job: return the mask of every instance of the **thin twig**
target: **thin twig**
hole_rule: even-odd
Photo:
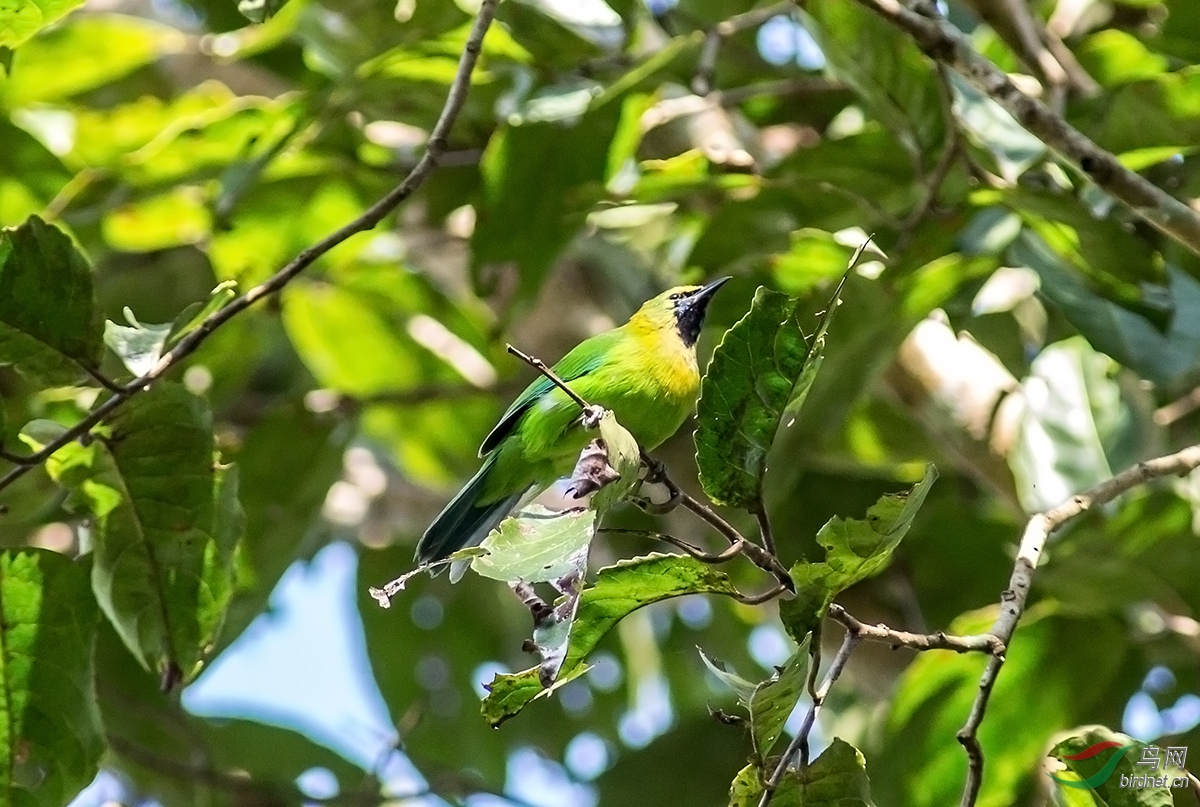
[[[1058,507],[1035,515],[1029,520],[1024,531],[1008,587],[1001,595],[1000,612],[990,632],[1000,643],[993,653],[980,679],[979,689],[966,722],[956,736],[968,755],[968,773],[960,807],[974,807],[982,782],[984,758],[977,734],[998,674],[1005,661],[1004,655],[1023,613],[1035,570],[1049,536],[1066,523],[1094,507],[1111,501],[1127,491],[1160,477],[1186,474],[1200,466],[1200,445],[1194,445],[1172,454],[1140,463],[1077,495]]]
[[[789,590],[784,584],[780,583],[774,587],[757,595],[734,594],[734,599],[739,602],[746,605],[759,605],[779,597]]]
[[[750,561],[760,568],[773,574],[782,586],[792,593],[796,591],[795,584],[786,568],[775,555],[752,541],[745,538],[741,533],[718,514],[712,508],[679,489],[679,501],[682,506],[707,523],[726,538],[732,544],[742,540],[744,544],[742,551]]]
[[[866,640],[887,644],[894,648],[903,647],[919,651],[936,650],[950,650],[958,653],[979,652],[998,654],[1003,652],[1003,644],[999,638],[991,634],[956,636],[939,632],[931,634],[917,634],[893,629],[884,625],[868,625],[848,613],[840,605],[832,604],[828,610],[828,616],[841,624],[850,632]]]
[[[807,747],[808,737],[815,723],[816,716],[831,688],[841,674],[850,656],[860,640],[857,635],[848,632],[831,664],[830,668],[820,689],[816,694],[803,722],[766,782],[757,807],[767,807],[782,781],[792,760]]]
[[[32,465],[36,464],[36,460],[31,456],[24,456],[13,453],[1,447],[0,448],[0,459],[18,466],[28,465]]]
[[[712,80],[717,58],[722,44],[725,39],[743,31],[755,28],[777,16],[791,12],[796,6],[795,0],[787,0],[774,5],[744,12],[722,21],[709,30],[701,50],[692,84],[693,93],[702,97],[712,91]]]
[[[1179,398],[1161,407],[1154,412],[1153,419],[1156,424],[1162,426],[1168,426],[1185,417],[1200,408],[1200,385]]]
[[[149,387],[198,348],[214,331],[257,302],[274,296],[305,269],[331,250],[357,233],[371,230],[417,190],[439,163],[440,156],[446,151],[448,134],[465,103],[472,73],[482,48],[482,41],[495,15],[499,0],[482,0],[479,11],[462,53],[442,111],[431,133],[424,153],[414,169],[394,188],[358,217],[301,252],[275,274],[211,314],[194,330],[185,336],[145,374],[122,387],[84,418],[30,457],[33,463],[18,465],[0,478],[0,490],[10,485],[36,465],[42,463],[58,450],[81,437],[132,398]]]
[[[776,544],[773,535],[768,515],[764,505],[760,499],[756,504],[754,511],[758,524],[763,547],[772,555],[777,556]]]
[[[961,74],[968,82],[995,101],[1031,133],[1149,224],[1194,252],[1200,255],[1200,214],[1139,174],[1124,167],[1113,154],[1101,148],[1045,105],[1020,91],[1005,72],[975,50],[971,40],[944,18],[930,18],[913,10],[899,0],[855,0],[910,36],[929,57]]]
[[[670,535],[653,531],[645,530],[622,528],[601,527],[596,531],[615,534],[632,535],[649,538],[667,543],[683,551],[694,558],[708,564],[721,564],[731,560],[743,552],[744,540],[740,539],[722,552],[716,553],[709,553],[688,542]]]
[[[592,409],[591,405],[563,381],[544,361],[523,352],[511,344],[506,344],[507,351],[536,369],[576,403],[584,410]]]

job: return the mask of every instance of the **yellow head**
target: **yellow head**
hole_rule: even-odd
[[[716,291],[731,278],[723,277],[704,286],[681,286],[670,289],[646,302],[630,319],[629,325],[635,330],[650,332],[662,332],[668,329],[676,332],[686,347],[694,346],[703,324],[708,305]]]

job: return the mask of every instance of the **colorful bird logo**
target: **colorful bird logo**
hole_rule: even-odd
[[[1094,744],[1076,754],[1061,757],[1065,761],[1077,761],[1090,759],[1112,748],[1119,748],[1117,752],[1113,754],[1099,771],[1085,779],[1066,779],[1052,773],[1051,778],[1061,785],[1068,787],[1084,789],[1093,789],[1107,781],[1112,775],[1117,765],[1129,749],[1134,748],[1136,744],[1131,744],[1123,746],[1117,741],[1102,741]]]

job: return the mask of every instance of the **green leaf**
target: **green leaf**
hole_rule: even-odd
[[[200,242],[208,237],[213,229],[212,216],[201,188],[180,186],[169,191],[115,206],[105,211],[102,228],[105,241],[114,250],[124,252],[152,252]]]
[[[865,759],[859,750],[839,738],[834,738],[829,747],[806,768],[799,770],[792,769],[786,773],[770,803],[778,807],[851,807],[855,805],[874,806],[870,794],[870,781],[867,774]],[[730,807],[758,807],[763,791],[760,769],[752,764],[741,770],[733,782],[730,793]]]
[[[73,16],[22,46],[19,68],[10,78],[0,84],[0,104],[10,108],[60,100],[111,82],[167,53],[178,51],[186,45],[185,35],[164,25],[132,16],[97,13]]]
[[[129,402],[111,421],[111,434],[98,434],[86,447],[74,442],[56,453],[46,465],[53,479],[73,490],[89,512],[94,526],[92,582],[98,603],[125,643],[143,665],[162,674],[166,682],[195,674],[203,649],[213,641],[215,599],[204,575],[213,529],[214,482],[212,418],[204,402],[175,382],[161,382]],[[57,425],[43,422],[28,425],[22,437],[35,449],[53,435],[47,430]]]
[[[1057,254],[1036,234],[1026,230],[1019,235],[1009,252],[1009,259],[1016,265],[1027,266],[1039,274],[1043,294],[1092,345],[1145,378],[1159,385],[1172,385],[1196,367],[1200,353],[1200,282],[1175,268],[1169,268],[1170,296],[1174,303],[1175,313],[1165,333],[1144,317],[1105,298],[1095,291]]]
[[[1026,170],[1043,159],[1047,152],[1045,145],[1037,138],[1024,129],[1017,121],[992,98],[980,92],[952,71],[950,79],[954,97],[954,107],[957,118],[971,138],[991,154],[1001,175],[1011,182],[1015,182]]]
[[[851,4],[823,0],[807,5],[802,12],[806,27],[816,40],[827,60],[828,72],[851,87],[864,101],[869,110],[894,134],[910,155],[918,158],[927,150],[940,142],[942,126],[940,101],[934,72],[930,70],[922,54],[908,38],[890,26],[877,15]]]
[[[726,332],[712,359],[702,381],[695,436],[700,481],[708,497],[719,504],[752,508],[759,502],[768,452],[784,417],[798,410],[814,380],[822,360],[826,330],[839,303],[840,283],[811,342],[807,343],[796,318],[795,303],[785,294],[759,287],[750,311]]]
[[[1028,609],[1008,648],[1003,674],[998,677],[978,737],[991,770],[999,774],[987,781],[981,803],[993,807],[1015,803],[1036,778],[1045,777],[1042,766],[1048,737],[1102,713],[1113,714],[1118,721],[1129,691],[1135,690],[1145,671],[1130,651],[1123,618],[1073,619],[1058,613],[1051,602]],[[923,653],[906,668],[890,705],[880,753],[872,757],[872,772],[877,782],[888,782],[897,803],[919,807],[952,803],[961,797],[965,775],[963,752],[955,737],[975,699],[987,659],[979,654]],[[995,606],[961,615],[945,631],[954,634],[977,634],[989,630],[999,610]],[[1121,670],[1132,663],[1131,675],[1118,677]]]
[[[783,666],[777,668],[775,674],[760,683],[753,684],[724,670],[701,651],[701,657],[710,670],[733,689],[744,707],[748,710],[754,754],[760,763],[765,761],[779,738],[788,719],[803,693],[809,665],[809,650],[810,636],[806,636],[797,650]]]
[[[1077,54],[1084,69],[1101,84],[1107,87],[1152,78],[1167,71],[1169,67],[1167,58],[1148,49],[1138,38],[1127,32],[1116,28],[1109,28],[1098,32],[1086,38],[1077,49]]]
[[[97,613],[84,571],[65,556],[42,548],[5,550],[0,556],[0,677],[3,681],[3,696],[0,700],[0,797],[5,804],[56,807],[67,804],[95,776],[103,745],[92,693],[92,651]]]
[[[159,325],[145,324],[138,322],[130,308],[125,306],[124,315],[130,326],[121,325],[106,319],[104,331],[104,343],[118,356],[129,371],[136,377],[140,377],[150,371],[158,363],[173,325],[169,323]]]
[[[0,48],[16,48],[42,29],[63,17],[75,8],[83,4],[84,0],[14,0],[0,6]]]
[[[223,308],[237,296],[237,283],[231,280],[220,283],[211,291],[209,300],[205,304],[195,303],[188,307],[175,318],[169,341],[174,342],[191,332],[201,324],[210,316]]]
[[[263,23],[275,15],[285,4],[287,0],[238,0],[238,11],[254,23]]]
[[[819,286],[844,274],[849,259],[853,253],[853,248],[837,242],[831,233],[820,229],[804,228],[792,233],[789,251],[771,258],[772,276],[781,289],[792,295],[806,294]]]
[[[737,592],[726,575],[691,557],[653,554],[629,560],[600,570],[595,584],[584,590],[571,632],[569,651],[554,686],[560,686],[583,672],[582,663],[605,635],[624,617],[645,605],[688,594],[713,593],[731,595]],[[496,726],[518,713],[535,698],[552,691],[541,686],[537,667],[517,674],[498,674],[489,687],[489,694],[482,703],[482,714],[489,725]]]
[[[520,266],[522,293],[532,296],[550,265],[584,223],[595,201],[601,198],[610,145],[619,120],[620,106],[613,104],[585,113],[577,121],[542,121],[503,126],[493,136],[486,149],[481,166],[483,189],[471,242],[473,270],[478,283],[484,266],[513,262]],[[539,177],[535,184],[528,181],[530,175]]]
[[[935,466],[931,463],[926,466],[923,479],[908,492],[885,495],[869,508],[865,519],[847,519],[835,517],[825,524],[817,534],[817,540],[825,549],[825,561],[816,563],[798,562],[790,571],[799,593],[793,600],[780,601],[780,616],[789,634],[799,642],[818,625],[829,605],[839,593],[860,581],[877,574],[885,568],[892,554],[906,534],[938,475]]]
[[[1067,770],[1050,773],[1060,792],[1082,790],[1091,794],[1098,804],[1108,807],[1172,807],[1175,803],[1171,788],[1185,789],[1189,787],[1186,772],[1177,765],[1167,765],[1166,751],[1161,748],[1151,752],[1156,765],[1139,765],[1147,744],[1100,726],[1078,730],[1055,745],[1049,755],[1060,762]],[[1117,743],[1115,747],[1081,759],[1069,759],[1085,753],[1098,743]]]
[[[1141,428],[1115,377],[1118,367],[1112,359],[1095,351],[1082,337],[1073,337],[1046,347],[1031,364],[1031,375],[1022,381],[1022,393],[1026,406],[1019,425],[1019,432],[1009,460],[1022,504],[1030,512],[1041,512],[1108,478],[1136,462],[1143,451]]]
[[[91,270],[86,260],[62,231],[34,216],[19,227],[0,232],[0,364],[13,364],[21,372],[47,384],[68,384],[79,379],[85,368],[95,368],[99,362],[101,339],[94,312],[94,300]]]
[[[521,580],[530,583],[556,580],[578,565],[576,556],[582,554],[586,567],[586,554],[595,530],[597,512],[588,508],[557,513],[538,505],[532,505],[505,520],[479,544],[488,554],[472,558],[471,568],[480,575],[504,582]]]

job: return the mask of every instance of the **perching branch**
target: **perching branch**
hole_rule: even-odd
[[[236,316],[261,300],[273,297],[304,270],[325,254],[357,233],[371,230],[418,189],[438,165],[441,157],[447,149],[448,135],[465,102],[472,73],[482,49],[483,39],[494,18],[499,0],[482,0],[479,11],[463,50],[443,108],[432,130],[424,153],[416,165],[399,184],[358,217],[301,252],[275,274],[211,314],[167,352],[150,371],[115,390],[111,396],[71,428],[0,478],[0,491],[12,484],[32,468],[44,462],[58,450],[87,434],[91,429],[108,418],[129,400],[148,388],[195,351],[216,330]]]
[[[855,0],[910,36],[931,59],[952,69],[1011,114],[1026,129],[1149,224],[1200,255],[1200,214],[1135,172],[1123,166],[1113,154],[1101,148],[1045,105],[1020,91],[1002,70],[975,50],[970,41],[959,29],[944,19],[929,17],[917,12],[900,0]]]
[[[1173,454],[1140,463],[1078,495],[1054,509],[1035,515],[1027,522],[1008,587],[1001,595],[1000,612],[991,630],[992,636],[1001,643],[994,651],[980,679],[979,690],[967,720],[957,737],[968,754],[968,774],[960,807],[974,807],[982,782],[984,758],[977,734],[998,674],[1005,661],[1005,653],[1023,613],[1034,573],[1049,536],[1065,524],[1093,507],[1107,503],[1128,491],[1159,477],[1187,474],[1200,466],[1200,445],[1194,445]]]

